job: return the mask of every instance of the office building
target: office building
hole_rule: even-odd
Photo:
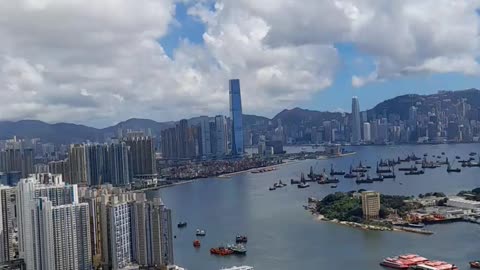
[[[370,123],[366,122],[364,123],[363,124],[363,141],[366,142],[370,142],[372,141],[371,134],[371,128]]]
[[[374,219],[379,217],[379,213],[381,205],[380,202],[380,193],[372,191],[365,191],[361,193],[362,207],[363,215],[365,219]]]
[[[231,137],[232,135],[231,144],[231,155],[243,155],[244,151],[243,116],[242,111],[242,107],[240,87],[240,83],[239,79],[233,79],[229,81],[230,112],[231,124]]]
[[[358,97],[354,96],[352,99],[352,103],[351,124],[351,130],[352,134],[351,141],[352,144],[357,145],[360,143],[361,137],[361,128],[360,109],[359,104]]]
[[[135,178],[149,178],[156,177],[157,174],[156,169],[156,165],[154,143],[152,137],[144,136],[140,137],[137,136],[133,137],[129,137],[126,141],[127,146],[130,148],[130,152],[131,168],[128,168],[132,171],[131,175]]]
[[[221,157],[227,154],[228,146],[227,121],[225,116],[221,115],[217,115],[215,118],[215,128],[216,150],[216,155],[217,157]]]
[[[144,193],[143,196],[138,196],[132,206],[132,236],[133,258],[135,262],[141,266],[147,267],[162,266],[166,266],[174,263],[173,254],[173,246],[172,229],[171,214],[169,209],[165,208],[162,202],[158,197],[151,201],[146,201]]]
[[[88,184],[87,177],[87,164],[86,157],[85,146],[80,144],[75,144],[70,146],[68,157],[68,166],[70,175],[67,183],[73,184],[86,185]]]

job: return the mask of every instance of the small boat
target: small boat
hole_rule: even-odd
[[[447,171],[448,173],[452,172],[456,172],[457,173],[461,172],[461,169],[459,168],[452,168],[449,162],[448,164]]]
[[[416,171],[419,169],[415,166],[410,166],[412,167],[404,167],[397,169],[400,171]]]
[[[240,244],[235,244],[237,245],[231,245],[227,246],[228,249],[232,251],[233,251],[234,254],[245,255],[247,251],[247,250],[244,245]]]
[[[331,185],[330,188],[337,188],[337,185]]]
[[[462,158],[459,156],[454,157],[457,159],[458,159]]]
[[[445,152],[442,152],[441,155],[445,155]]]
[[[273,187],[269,187],[269,191],[273,191],[277,189],[276,188],[275,186]]]
[[[386,180],[387,178],[391,179],[395,179],[396,177],[395,173],[394,172],[391,174],[383,175],[383,176]]]
[[[305,182],[302,182],[296,186],[299,188],[308,188],[310,185],[309,184]]]
[[[474,152],[470,152],[469,154],[470,156],[474,156],[478,153]]]
[[[375,182],[379,182],[384,181],[384,177],[381,175],[376,176],[378,177],[374,177],[371,179]]]
[[[205,236],[206,234],[207,233],[203,230],[197,229],[196,232],[196,236]]]
[[[332,163],[330,173],[331,176],[340,175],[345,175],[345,172],[343,171],[335,171],[333,165]]]
[[[194,240],[193,242],[193,246],[196,248],[200,247],[201,244],[199,240]]]
[[[291,181],[291,185],[298,184],[301,182],[298,180],[291,179],[290,183]]]
[[[177,225],[178,228],[183,228],[187,226],[187,222],[179,222]]]
[[[405,172],[405,175],[420,175],[424,174],[424,170],[419,170],[417,171],[411,171]]]
[[[237,235],[236,238],[236,243],[247,243],[248,239],[247,236],[239,235]]]
[[[210,249],[210,253],[216,255],[225,256],[230,255],[234,253],[231,249],[226,248],[222,246],[219,247]]]
[[[480,260],[476,260],[478,261],[473,261],[469,262],[469,264],[471,268],[480,269]]]

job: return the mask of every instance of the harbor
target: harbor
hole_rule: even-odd
[[[462,191],[470,191],[479,186],[478,178],[479,168],[463,168],[461,173],[446,173],[446,166],[425,171],[424,175],[408,176],[397,172],[396,179],[386,179],[369,184],[356,185],[355,179],[345,179],[340,175],[334,176],[340,180],[334,190],[330,184],[324,185],[309,181],[310,187],[303,189],[289,183],[291,178],[299,180],[302,171],[307,179],[311,166],[321,172],[324,167],[329,175],[332,163],[335,171],[347,171],[351,165],[357,166],[359,162],[375,171],[377,161],[399,156],[403,158],[413,152],[422,157],[425,152],[439,154],[444,151],[450,160],[457,155],[463,158],[469,156],[471,145],[437,145],[433,146],[401,146],[373,146],[351,147],[357,154],[337,159],[321,160],[300,160],[287,166],[278,166],[276,170],[266,173],[242,173],[226,179],[209,178],[156,191],[168,205],[176,210],[171,212],[174,222],[188,221],[188,227],[174,232],[176,239],[174,245],[177,263],[189,269],[216,269],[236,265],[249,265],[259,269],[270,269],[287,270],[301,268],[311,269],[321,265],[329,269],[361,270],[366,269],[377,270],[384,269],[379,264],[382,258],[398,254],[416,253],[426,257],[453,263],[461,269],[469,269],[469,262],[479,258],[477,240],[480,234],[480,225],[466,221],[426,224],[425,229],[434,233],[430,235],[397,231],[375,231],[329,222],[320,221],[302,208],[308,197],[322,198],[333,192],[347,192],[360,189],[367,189],[390,195],[415,196],[418,200],[420,194],[424,195],[435,191],[454,196]],[[211,256],[209,249],[232,241],[237,233],[248,235],[248,254],[244,256]],[[192,247],[196,227],[207,230],[206,238],[201,240],[202,246],[199,250]],[[273,191],[267,189],[280,180],[288,185]],[[351,254],[341,261],[328,259],[345,253]],[[298,249],[292,248],[292,243],[306,248]],[[328,243],[338,243],[334,247]],[[257,228],[269,228],[264,231]],[[423,198],[428,203],[428,196]]]

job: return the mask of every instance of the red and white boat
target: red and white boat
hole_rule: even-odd
[[[452,264],[446,262],[440,261],[425,261],[427,262],[423,262],[415,266],[413,269],[418,270],[458,270],[458,267]]]
[[[395,257],[390,258],[386,258],[379,264],[382,266],[395,269],[407,269],[413,266],[420,264],[420,263],[428,261],[428,259],[415,254],[404,254],[406,255],[402,255]]]

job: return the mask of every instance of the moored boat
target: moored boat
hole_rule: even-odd
[[[196,232],[196,236],[206,236],[206,234],[205,230],[203,230],[197,229]]]
[[[473,261],[469,262],[469,264],[471,268],[480,269],[480,260],[476,260],[478,261]]]
[[[235,267],[227,268],[223,268],[219,270],[254,270],[254,267],[250,266],[233,266]]]
[[[193,246],[196,248],[200,247],[201,244],[199,240],[198,239],[193,241]]]
[[[187,222],[179,222],[177,225],[178,228],[183,228],[187,226]]]
[[[236,238],[236,242],[239,243],[247,243],[248,239],[247,236],[241,235],[237,235]]]
[[[219,247],[210,249],[210,253],[216,255],[225,256],[230,255],[234,253],[231,249],[226,248],[222,246]]]
[[[310,186],[308,183],[302,182],[296,186],[299,188],[306,188]]]
[[[229,245],[227,248],[231,250],[234,254],[245,255],[247,251],[246,247],[244,245],[240,244],[235,244],[237,245]]]
[[[420,263],[428,261],[428,259],[415,254],[406,254],[390,258],[386,258],[379,264],[382,266],[395,269],[407,269]]]

